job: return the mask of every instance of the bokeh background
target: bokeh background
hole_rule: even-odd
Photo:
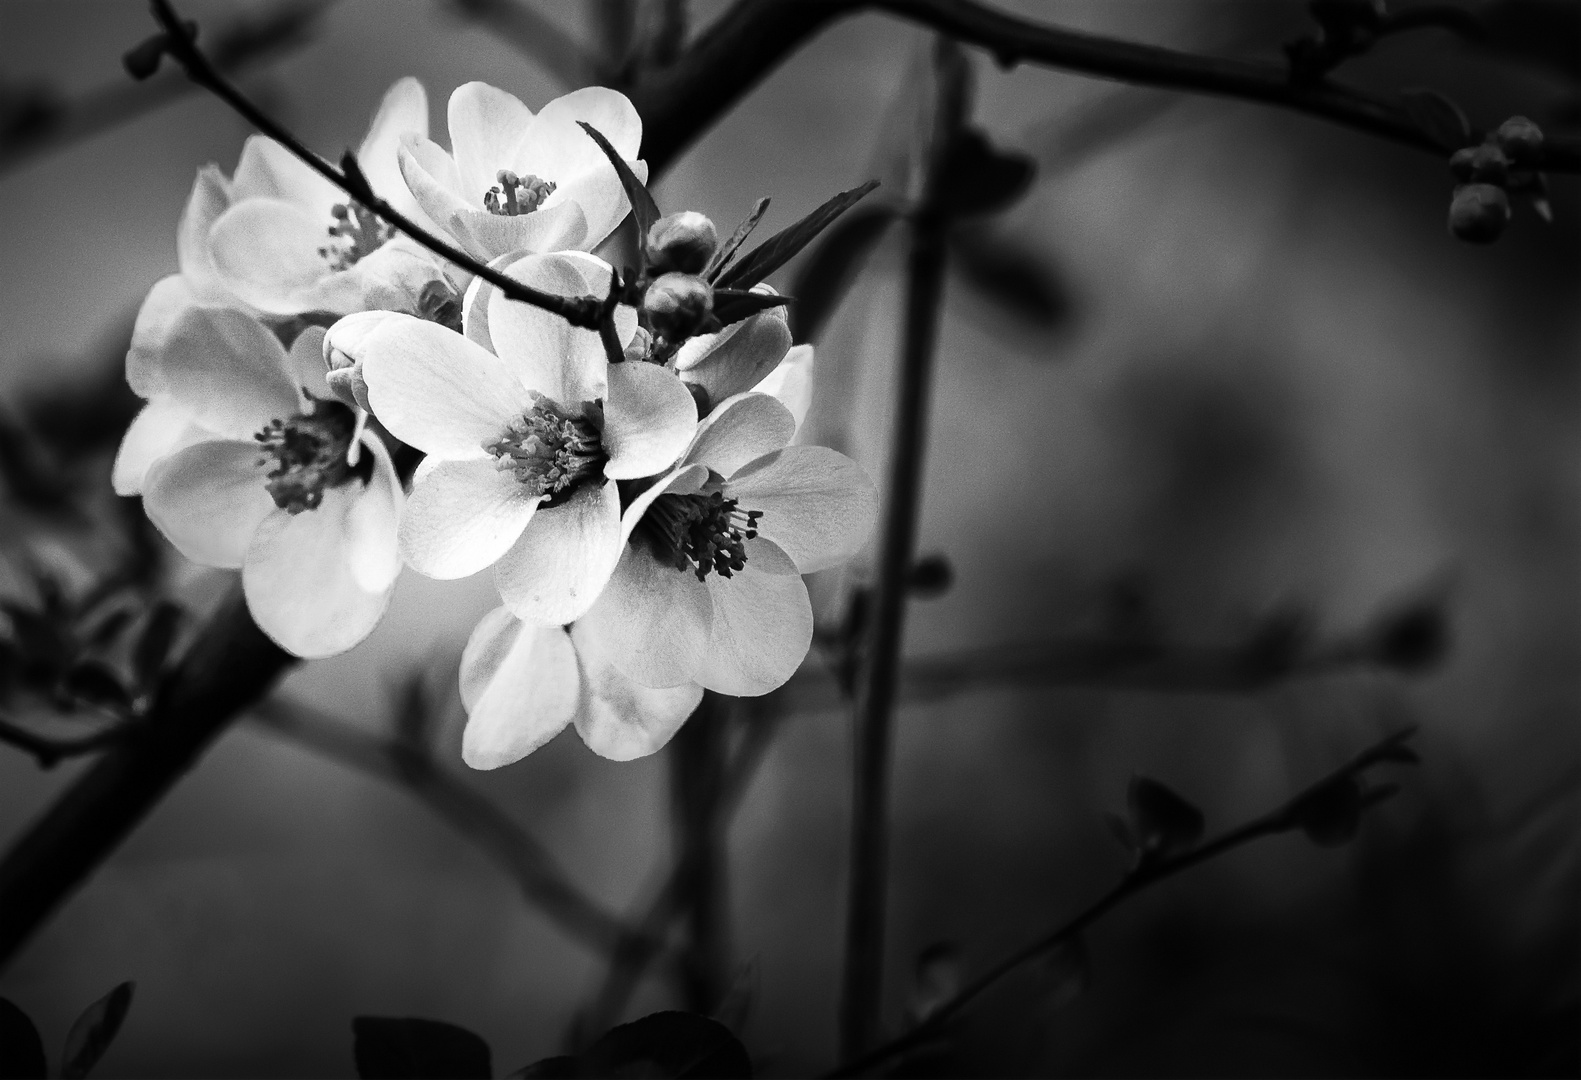
[[[1426,673],[1349,669],[1245,694],[1167,694],[1113,687],[981,686],[901,711],[895,771],[889,1020],[898,1025],[915,956],[932,942],[953,941],[975,971],[1106,889],[1126,860],[1101,819],[1142,771],[1193,797],[1219,828],[1270,807],[1399,723],[1418,721],[1425,763],[1344,849],[1275,838],[1150,892],[1088,935],[1092,982],[1076,997],[1028,977],[982,1003],[937,1071],[1045,1075],[1575,1075],[1577,1069],[1578,745],[1581,211],[1574,177],[1557,180],[1552,228],[1525,212],[1496,247],[1471,248],[1445,234],[1449,179],[1431,156],[1253,105],[1165,96],[1032,68],[1003,72],[977,54],[979,123],[1043,167],[1032,193],[982,233],[1035,270],[1053,302],[1034,320],[996,303],[980,274],[951,276],[939,350],[920,545],[952,562],[954,587],[910,608],[907,656],[1065,640],[1102,631],[1118,593],[1139,597],[1170,642],[1239,642],[1269,610],[1300,611],[1318,635],[1350,633],[1390,607],[1426,598],[1448,612],[1451,649]],[[100,1076],[349,1076],[353,1014],[432,1016],[488,1037],[500,1073],[555,1051],[604,964],[528,907],[498,867],[405,794],[244,722],[230,732],[0,977],[0,991],[34,1015],[54,1055],[75,1013],[123,978],[138,982],[131,1014]],[[198,166],[233,167],[247,129],[218,102],[193,94],[118,128],[36,157],[0,173],[0,398],[11,411],[117,372],[131,315],[150,284],[175,268],[174,227]],[[731,939],[753,997],[743,1035],[768,1075],[804,1075],[833,1061],[849,806],[850,718],[833,708],[786,719],[729,832]],[[889,16],[840,21],[772,73],[660,179],[661,206],[702,210],[727,229],[767,193],[775,228],[880,169],[906,79],[929,36]],[[311,40],[244,81],[312,145],[330,153],[358,141],[384,88],[407,73],[425,82],[438,135],[451,88],[481,78],[538,105],[566,89],[541,67],[445,4],[410,0],[339,0]],[[665,755],[626,765],[596,759],[570,731],[518,766],[468,778],[543,840],[579,884],[619,910],[644,901],[669,864]],[[351,654],[297,669],[281,691],[376,732],[392,723],[392,685],[420,666],[443,672],[493,598],[487,578],[438,584],[407,573],[383,626]],[[893,236],[878,248],[819,343],[814,429],[882,475],[904,246]],[[144,5],[127,0],[9,0],[0,11],[0,86],[76,93],[116,83],[121,53],[151,31]],[[1575,120],[1575,71],[1486,55],[1431,31],[1384,45],[1353,72],[1374,87],[1430,86],[1452,94],[1483,125],[1523,111],[1550,125]],[[1047,3],[1015,5],[1033,17],[1157,43],[1268,54],[1306,25],[1298,3]],[[79,771],[0,753],[0,842],[9,842]],[[580,41],[594,32],[582,5],[537,5]],[[630,1015],[674,1004],[669,984],[650,980]],[[209,26],[247,6],[195,1],[183,6]],[[458,766],[459,723],[452,715],[441,750]],[[695,3],[698,26],[723,5]]]

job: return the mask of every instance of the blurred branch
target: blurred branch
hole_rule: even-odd
[[[1298,829],[1306,830],[1315,842],[1329,844],[1347,841],[1353,833],[1363,810],[1395,794],[1392,784],[1366,790],[1359,777],[1368,768],[1383,763],[1414,763],[1417,755],[1403,744],[1415,733],[1411,728],[1390,735],[1272,811],[1200,845],[1189,846],[1178,855],[1144,848],[1131,868],[1112,889],[1085,910],[1042,937],[1015,951],[934,1009],[910,1031],[842,1065],[826,1075],[832,1077],[849,1077],[864,1074],[939,1036],[951,1019],[1009,974],[1073,941],[1087,928],[1127,898],[1181,872],[1258,839]]]
[[[273,733],[339,763],[403,789],[483,851],[515,880],[526,901],[537,907],[571,935],[598,951],[612,950],[616,942],[639,935],[572,885],[538,841],[487,799],[439,765],[425,748],[402,738],[386,739],[367,733],[310,706],[273,699],[261,704],[249,714]]]
[[[685,925],[680,970],[684,1008],[707,1016],[723,998],[729,974],[727,872],[721,800],[729,740],[729,700],[706,690],[698,707],[672,740],[669,750],[671,812],[679,855],[676,874]]]
[[[39,155],[129,121],[187,94],[195,87],[173,70],[135,86],[128,86],[123,79],[64,101],[46,86],[8,92],[9,100],[0,100],[0,175],[17,167]],[[211,51],[215,65],[226,72],[238,72],[307,44],[316,22],[334,0],[285,0],[269,9],[240,16],[215,33]]]
[[[554,21],[523,0],[446,0],[444,5],[462,17],[482,25],[526,57],[540,65],[547,73],[567,89],[610,81],[611,73],[585,48]]]
[[[879,10],[940,31],[960,41],[987,49],[1003,67],[1025,62],[1140,85],[1244,100],[1300,112],[1443,157],[1445,150],[1418,127],[1400,103],[1331,81],[1293,82],[1286,62],[1206,56],[1033,23],[967,0],[739,0],[670,66],[628,90],[645,122],[645,157],[657,173],[740,97],[800,45],[832,21],[865,10]],[[1542,149],[1541,170],[1581,173],[1581,140],[1550,138]]]
[[[62,760],[98,751],[123,737],[125,732],[117,725],[89,734],[67,739],[56,739],[45,736],[4,717],[0,717],[0,743],[11,745],[32,755],[42,768],[51,768]]]
[[[6,963],[54,908],[105,858],[165,794],[236,714],[256,700],[294,660],[266,637],[251,621],[238,580],[173,674],[162,682],[143,722],[106,749],[91,766],[0,858],[0,967]]]

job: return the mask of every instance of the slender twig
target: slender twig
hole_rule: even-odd
[[[604,83],[608,74],[585,48],[553,20],[540,13],[523,0],[447,0],[447,6],[463,17],[478,23],[536,63],[566,88],[576,88],[588,83]]]
[[[39,93],[26,115],[13,120],[0,140],[0,173],[7,172],[48,151],[88,137],[134,119],[191,92],[196,85],[176,72],[167,72],[131,88],[122,79],[69,100],[59,100],[45,92]],[[288,0],[263,13],[245,16],[220,29],[214,36],[212,51],[214,65],[222,71],[238,71],[255,65],[308,42],[312,26],[334,0]]]
[[[212,92],[260,131],[281,144],[300,160],[381,218],[435,254],[496,286],[507,298],[535,306],[563,318],[575,327],[599,332],[607,352],[613,339],[613,315],[619,293],[619,275],[612,276],[609,298],[565,297],[533,288],[478,261],[446,241],[426,231],[375,195],[350,152],[343,156],[340,169],[335,168],[257,106],[220,73],[197,46],[193,36],[176,13],[170,0],[152,0],[154,13],[164,33],[167,51],[186,71],[192,81]],[[622,357],[618,348],[609,355],[612,362],[619,362]]]
[[[0,716],[0,743],[9,744],[32,755],[40,767],[48,769],[65,759],[99,751],[119,740],[125,733],[122,727],[111,726],[92,733],[71,738],[51,738]]]
[[[570,883],[547,850],[531,835],[486,798],[439,765],[425,748],[397,739],[380,739],[310,706],[273,699],[264,703],[250,714],[271,731],[324,756],[407,791],[502,867],[515,881],[524,898],[572,936],[601,954],[613,948],[616,942],[638,934]]]
[[[681,905],[685,916],[680,972],[685,1009],[702,1014],[710,1014],[725,992],[728,976],[728,911],[723,821],[720,812],[729,733],[729,704],[723,697],[707,691],[695,712],[677,733],[669,748],[673,829],[679,856]]]
[[[1415,731],[1409,728],[1388,736],[1270,812],[1177,855],[1141,859],[1105,894],[1076,916],[1041,937],[1014,951],[937,1007],[925,1019],[899,1037],[858,1056],[825,1075],[832,1077],[859,1076],[937,1037],[952,1018],[1011,973],[1069,943],[1092,924],[1129,897],[1157,883],[1254,840],[1304,827],[1310,819],[1313,805],[1323,795],[1377,763],[1414,761],[1414,755],[1402,745]],[[1373,798],[1360,794],[1362,808],[1393,792],[1385,787]]]
[[[1413,122],[1400,103],[1331,81],[1292,82],[1288,64],[1277,60],[1246,60],[1202,55],[1038,24],[965,0],[741,0],[711,25],[675,63],[632,89],[631,97],[645,121],[645,156],[652,167],[659,170],[806,40],[833,21],[866,10],[881,10],[990,51],[1001,64],[1028,63],[1141,85],[1250,101],[1304,113],[1442,157],[1445,151]],[[1551,172],[1581,173],[1581,139],[1550,137],[1544,145],[1539,168]]]

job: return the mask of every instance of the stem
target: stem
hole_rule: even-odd
[[[845,968],[841,1006],[841,1043],[845,1056],[854,1056],[870,1045],[878,1030],[881,1012],[888,849],[889,758],[909,571],[913,561],[922,485],[932,361],[939,322],[946,261],[945,224],[928,214],[914,221],[908,276],[906,315],[897,417],[889,464],[889,477],[867,667],[859,690],[856,717],[854,800]]]
[[[144,722],[127,731],[0,859],[0,966],[4,965],[59,903],[99,864],[176,782],[232,717],[263,693],[294,659],[260,632],[248,614],[239,580],[178,668],[162,687]]]
[[[685,1009],[707,1015],[718,1005],[729,983],[727,874],[721,801],[728,736],[729,702],[711,692],[706,692],[697,710],[677,734],[671,745],[671,804],[680,854],[676,874],[686,918],[681,973]]]

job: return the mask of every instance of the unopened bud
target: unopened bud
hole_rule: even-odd
[[[1474,243],[1490,243],[1497,239],[1511,219],[1511,207],[1507,193],[1500,187],[1485,183],[1473,183],[1460,186],[1455,190],[1449,213],[1449,228],[1452,234],[1462,240]]]
[[[1494,139],[1510,160],[1518,164],[1534,164],[1539,156],[1543,144],[1544,136],[1537,124],[1524,116],[1514,116],[1502,123],[1494,134]]]
[[[1481,182],[1503,186],[1509,177],[1509,159],[1497,145],[1484,144],[1455,151],[1450,160],[1450,171],[1455,180],[1461,183]]]
[[[650,262],[658,271],[672,271],[688,274],[699,274],[707,265],[717,248],[718,241],[715,227],[709,218],[697,212],[686,211],[661,218],[652,225],[647,236],[647,248]]]
[[[666,273],[655,280],[648,288],[644,296],[643,308],[655,333],[672,342],[686,338],[698,330],[712,312],[713,295],[711,287],[698,276],[679,273]]]
[[[652,344],[652,335],[646,330],[639,326],[635,331],[633,338],[624,348],[624,359],[629,362],[641,362],[647,360]]]
[[[327,384],[336,398],[350,407],[370,410],[367,388],[362,372],[362,355],[364,343],[377,328],[396,315],[387,311],[366,311],[345,316],[333,324],[326,333],[323,345]]]

